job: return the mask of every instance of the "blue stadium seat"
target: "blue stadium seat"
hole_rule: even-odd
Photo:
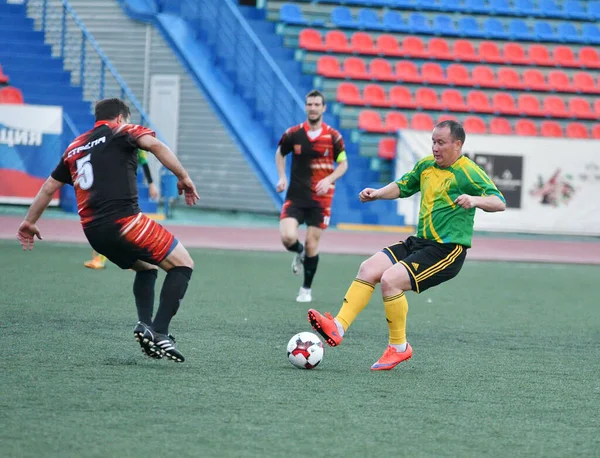
[[[539,41],[547,41],[551,42],[557,40],[557,38],[552,27],[549,23],[542,21],[536,21],[534,27],[534,33]]]
[[[442,36],[459,36],[460,34],[455,25],[453,20],[451,16],[445,15],[437,15],[434,19],[433,27],[435,35]]]
[[[469,13],[473,13],[484,14],[489,13],[489,9],[485,2],[481,0],[465,0],[463,5],[457,4],[456,7],[456,11],[460,11]]]
[[[499,20],[494,18],[490,18],[485,20],[483,26],[484,31],[487,38],[496,39],[509,39],[509,34],[505,29],[504,24]]]
[[[416,1],[417,0],[391,0],[391,6],[397,8],[407,9],[411,9],[415,7]]]
[[[290,24],[296,24],[307,25],[308,21],[304,18],[301,10],[299,6],[294,4],[286,3],[281,6],[280,11],[280,21]]]
[[[439,0],[440,11],[450,12],[454,12],[457,11],[457,1],[455,0]]]
[[[485,38],[486,35],[475,18],[471,17],[461,17],[458,22],[458,30],[461,37]]]
[[[586,37],[582,36],[573,24],[569,22],[563,22],[557,25],[557,35],[559,40],[564,43],[586,43]]]
[[[569,19],[578,20],[584,20],[588,19],[588,14],[585,10],[583,6],[581,1],[577,0],[568,0],[563,3],[563,16]]]
[[[384,29],[392,32],[409,33],[410,31],[401,14],[395,11],[388,11],[384,13],[383,20]]]
[[[432,34],[433,30],[428,20],[427,16],[419,13],[413,13],[408,17],[409,28],[411,33],[420,34]]]
[[[373,9],[368,8],[364,8],[358,11],[358,24],[361,29],[372,30],[384,30],[384,26],[382,22],[379,18],[376,11]]]
[[[434,0],[416,0],[415,4],[415,8],[419,10],[440,11],[442,10],[442,7],[439,2],[437,2]]]
[[[339,6],[334,8],[331,12],[331,20],[333,24],[337,27],[344,28],[358,28],[359,24],[353,17],[350,9],[346,7]]]
[[[587,8],[590,19],[594,19],[598,21],[600,21],[600,1],[593,1],[589,3]]]
[[[531,41],[535,41],[536,38],[525,21],[520,19],[515,19],[510,21],[509,26],[509,37],[511,40],[522,41],[520,40]]]
[[[514,6],[515,10],[519,12],[519,15],[526,16],[533,16],[537,14],[537,10],[532,0],[514,0]]]
[[[585,42],[596,45],[600,45],[600,30],[598,26],[594,24],[584,24],[582,27],[582,36]]]
[[[490,0],[489,9],[491,14],[498,15],[515,15],[515,10],[511,6],[508,0]]]
[[[538,16],[544,17],[555,18],[562,18],[563,14],[560,8],[554,0],[539,0],[538,9]]]

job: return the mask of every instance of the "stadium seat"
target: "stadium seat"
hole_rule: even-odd
[[[491,134],[500,135],[512,135],[513,131],[512,132],[512,127],[508,119],[504,118],[497,117],[493,117],[489,123],[489,129]]]
[[[475,86],[480,87],[487,87],[494,88],[499,86],[493,71],[491,67],[484,65],[477,65],[472,68],[471,74],[472,80]]]
[[[541,123],[541,127],[540,132],[543,137],[547,137],[560,138],[564,136],[561,125],[555,121],[550,121],[546,120]]]
[[[534,4],[534,0],[514,0],[514,5],[515,13],[521,16],[537,16],[537,9]]]
[[[364,104],[372,106],[382,107],[391,106],[387,99],[385,89],[381,86],[377,84],[366,84],[363,89],[363,100]]]
[[[520,119],[515,122],[515,131],[516,135],[523,136],[538,136],[538,129],[536,123],[528,119]]]
[[[588,14],[584,8],[580,0],[565,0],[563,4],[562,12],[564,17],[568,19],[580,21],[588,19]]]
[[[452,85],[463,86],[468,86],[473,85],[468,68],[461,64],[450,64],[446,69],[447,78],[447,82]]]
[[[376,11],[370,8],[363,8],[358,11],[357,20],[359,28],[369,30],[384,30],[385,28]]]
[[[486,35],[483,29],[478,22],[474,17],[461,17],[457,23],[457,29],[459,36],[464,37],[481,38],[485,38]]]
[[[359,28],[359,24],[357,20],[355,20],[350,9],[346,7],[342,6],[337,6],[332,9],[330,18],[333,25],[337,28]]]
[[[460,33],[457,28],[454,22],[453,18],[447,15],[438,15],[434,17],[433,26],[433,31],[436,35],[451,36],[460,36]]]
[[[299,35],[299,46],[300,48],[312,51],[322,51],[326,49],[324,44],[322,43],[322,39],[321,34],[318,30],[314,29],[303,29]]]
[[[290,3],[285,3],[280,7],[279,14],[279,18],[281,22],[289,24],[304,25],[309,23],[303,16],[302,11],[298,5]]]
[[[343,70],[344,76],[350,79],[365,79],[369,78],[367,67],[365,62],[362,58],[356,57],[349,57],[344,60]]]
[[[317,61],[317,74],[330,78],[342,78],[344,75],[344,73],[340,67],[339,62],[337,58],[332,56],[320,56]]]
[[[384,59],[379,58],[375,58],[370,62],[369,67],[369,74],[371,78],[375,80],[386,81],[396,81],[396,76],[394,75],[392,66],[390,62]]]
[[[586,72],[577,72],[573,74],[573,88],[577,91],[581,93],[600,93],[600,75],[597,85],[595,82],[591,74]]]
[[[551,24],[543,21],[536,21],[534,27],[534,34],[537,41],[548,42],[553,42],[559,40],[555,33]]]
[[[471,42],[466,40],[456,40],[452,46],[453,52],[454,57],[455,55],[455,60],[469,62],[475,62],[480,60],[476,53],[475,48]]]
[[[484,21],[483,26],[484,33],[486,38],[495,40],[498,39],[504,40],[509,38],[509,33],[505,28],[503,23],[499,19],[493,18],[489,18]]]
[[[570,47],[560,45],[555,47],[553,51],[553,55],[554,59],[558,65],[566,67],[577,66],[577,63],[573,51]]]
[[[534,69],[528,69],[523,72],[522,77],[524,88],[528,90],[541,91],[547,91],[549,88],[544,75],[540,70]]]
[[[433,34],[433,29],[429,22],[428,17],[420,13],[413,13],[408,16],[409,31],[413,34]]]
[[[508,43],[503,47],[502,54],[503,58],[505,62],[513,64],[527,64],[531,62],[530,58],[526,54],[524,48],[518,43]]]
[[[441,108],[437,95],[436,91],[430,88],[420,87],[415,92],[415,101],[417,105],[417,108],[428,110],[435,110]]]
[[[592,131],[591,135],[593,139],[600,139],[600,124],[594,124],[592,127]]]
[[[577,122],[573,122],[568,124],[567,123],[566,132],[566,137],[571,138],[575,138],[586,139],[590,138],[588,130],[585,124]]]
[[[424,82],[431,84],[446,84],[446,77],[443,69],[440,64],[430,62],[426,62],[421,66],[420,73],[422,78]]]
[[[400,108],[416,108],[416,104],[409,89],[403,86],[393,86],[390,90],[390,102],[392,106]]]
[[[441,122],[450,120],[454,121],[458,121],[458,119],[456,116],[449,114],[443,114],[439,116],[434,125],[434,127]]]
[[[385,129],[389,132],[408,128],[409,123],[405,115],[402,113],[394,111],[389,111],[385,117]]]
[[[446,60],[450,60],[453,56],[450,50],[449,44],[446,40],[442,38],[435,37],[430,39],[427,45],[427,51],[430,57],[435,59]]]
[[[3,73],[2,67],[0,65],[0,84],[4,84],[8,83],[9,79],[7,75]]]
[[[572,97],[568,103],[568,112],[573,116],[578,119],[597,119],[597,115],[593,113],[591,106],[587,99],[579,97]]]
[[[600,1],[590,1],[588,5],[588,14],[590,18],[594,18],[596,21],[600,21]]]
[[[398,81],[416,83],[423,82],[417,66],[414,62],[410,61],[397,61],[395,71]]]
[[[463,126],[466,131],[471,134],[481,134],[486,133],[487,130],[485,122],[482,118],[475,116],[467,116],[463,122]]]
[[[402,44],[402,51],[405,56],[412,57],[429,57],[425,47],[424,43],[422,39],[418,37],[408,36],[403,39]]]
[[[560,70],[554,70],[549,72],[547,76],[548,80],[548,85],[551,90],[559,92],[567,92],[574,91],[571,85],[571,82],[568,75],[564,71]]]
[[[23,95],[20,89],[10,86],[0,88],[0,103],[9,104],[23,104],[24,100]]]
[[[531,41],[536,39],[534,35],[525,21],[521,19],[514,19],[509,22],[508,31],[508,35],[511,40],[520,41]]]
[[[389,10],[384,13],[383,18],[383,26],[385,30],[397,33],[410,33],[410,31],[407,23],[405,23],[403,18],[401,14],[396,11]]]
[[[481,61],[485,62],[494,63],[504,63],[504,59],[501,54],[500,50],[498,46],[495,42],[487,41],[483,41],[479,43],[478,54]]]
[[[415,130],[422,130],[429,131],[433,130],[434,126],[433,120],[429,114],[423,113],[417,113],[412,116],[411,121],[411,128]]]
[[[383,34],[377,37],[376,42],[375,48],[378,54],[388,56],[401,56],[402,52],[401,48],[396,38],[392,35],[387,34]]]
[[[394,159],[396,156],[396,139],[392,137],[387,138],[379,139],[378,148],[378,157],[383,159],[390,160]]]
[[[597,117],[597,119],[600,119],[600,98],[599,98],[595,100],[594,105],[594,111]]]
[[[528,94],[520,94],[517,99],[517,104],[520,114],[534,116],[540,116],[545,115],[541,108],[539,101],[534,95]]]
[[[598,51],[594,48],[590,47],[583,47],[579,49],[578,56],[578,61],[581,66],[587,68],[600,68],[600,55]]]
[[[336,97],[337,101],[345,104],[356,105],[362,105],[364,104],[361,97],[360,92],[357,86],[353,83],[347,82],[343,82],[338,85],[336,93]]]
[[[368,132],[373,132],[382,133],[386,131],[382,123],[381,118],[379,112],[372,110],[364,110],[359,113],[358,120],[358,127],[360,130],[364,130]]]
[[[446,89],[441,92],[440,100],[440,104],[442,109],[452,111],[467,111],[463,96],[461,92],[455,89]]]
[[[554,0],[538,0],[538,15],[542,17],[555,18],[562,18],[562,12],[558,5],[556,4]]]
[[[515,101],[513,97],[510,93],[504,92],[500,92],[493,95],[492,100],[492,104],[494,112],[499,114],[510,115],[516,115],[520,113],[515,104]]]
[[[497,73],[497,81],[500,87],[508,89],[524,89],[524,85],[521,80],[519,73],[513,68],[507,67],[500,67]]]
[[[457,10],[462,12],[480,14],[489,14],[489,8],[485,3],[480,0],[464,0],[463,4],[457,3],[456,6]]]
[[[600,45],[600,28],[595,24],[583,24],[582,26],[581,39],[578,43],[588,43],[594,45]]]
[[[325,35],[325,41],[324,46],[326,51],[346,53],[351,53],[351,48],[349,45],[347,37],[345,33],[341,31],[335,30],[330,30]]]
[[[538,65],[546,66],[555,65],[553,60],[548,49],[545,45],[533,44],[528,47],[527,54],[531,63]]]
[[[510,6],[509,0],[490,0],[489,5],[489,10],[492,15],[513,15],[516,13],[511,5]]]
[[[556,31],[557,35],[560,42],[567,43],[586,43],[586,38],[579,33],[574,24],[568,22],[558,23]]]
[[[350,46],[353,51],[360,54],[377,54],[377,50],[375,49],[372,37],[368,33],[362,32],[356,32],[351,35]]]
[[[466,102],[468,108],[472,111],[486,113],[492,113],[493,111],[488,97],[486,93],[482,91],[475,90],[468,92]]]
[[[552,95],[544,98],[542,105],[543,110],[545,114],[551,117],[569,117],[569,114],[567,110],[566,105],[563,99],[557,96]]]

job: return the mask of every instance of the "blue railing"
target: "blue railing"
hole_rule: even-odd
[[[158,10],[177,13],[192,25],[201,40],[209,44],[213,50],[214,64],[230,74],[236,86],[235,90],[247,101],[252,108],[257,119],[261,122],[272,138],[276,139],[290,126],[296,124],[305,117],[304,103],[255,33],[244,18],[235,4],[230,0],[182,0],[178,2],[167,0],[157,0]]]

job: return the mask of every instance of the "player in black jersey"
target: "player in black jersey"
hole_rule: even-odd
[[[143,214],[139,209],[137,187],[138,147],[153,154],[163,165],[177,176],[179,193],[184,194],[187,205],[194,205],[199,198],[194,184],[173,152],[156,137],[153,131],[142,126],[129,124],[130,108],[120,99],[106,99],[96,103],[95,114],[96,123],[92,129],[75,139],[66,150],[56,168],[39,191],[18,230],[17,236],[24,250],[33,248],[34,237],[42,238],[36,224],[55,193],[66,183],[74,186],[82,228],[93,249],[123,269],[132,269],[137,271],[133,287],[139,321],[133,333],[146,354],[158,358],[165,356],[177,362],[185,361],[168,330],[172,318],[176,313],[187,289],[195,264],[185,248],[169,231]],[[167,272],[161,291],[157,314],[152,319],[154,304],[154,288],[157,277],[157,266]]]

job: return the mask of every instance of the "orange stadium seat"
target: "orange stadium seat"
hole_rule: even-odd
[[[450,60],[454,57],[450,50],[449,44],[446,39],[435,37],[430,39],[427,45],[427,51],[430,57],[435,59],[446,60]]]
[[[370,132],[385,132],[386,130],[383,125],[381,119],[379,112],[372,110],[364,110],[359,113],[358,122],[358,128]]]
[[[495,42],[487,41],[483,41],[479,43],[479,50],[478,54],[481,60],[481,61],[491,63],[504,63],[504,59],[501,54],[500,48],[498,46]]]
[[[415,100],[418,108],[429,110],[427,109],[435,110],[441,108],[437,95],[436,91],[430,88],[424,87],[419,87],[415,92]]]
[[[395,71],[398,81],[407,82],[418,83],[422,82],[422,78],[420,74],[417,66],[414,62],[410,61],[397,61]]]
[[[544,91],[548,90],[548,85],[545,78],[544,74],[540,70],[534,69],[528,69],[524,71],[522,78],[525,89],[532,90],[537,90]]]
[[[486,93],[482,91],[474,90],[468,92],[466,102],[469,109],[476,112],[491,113],[493,112],[489,99]]]
[[[465,65],[459,64],[450,64],[446,69],[447,78],[447,82],[452,85],[465,86],[469,86],[473,84],[469,71]]]
[[[577,72],[573,74],[573,87],[576,91],[584,93],[600,93],[600,74],[598,84],[595,83],[593,78],[591,74],[586,72]]]
[[[360,105],[364,104],[361,97],[360,92],[357,86],[353,83],[348,82],[344,82],[339,84],[337,88],[336,97],[337,101],[343,103],[353,105]]]
[[[394,111],[391,111],[386,114],[385,121],[385,127],[387,131],[393,131],[401,129],[405,129],[408,128],[408,121],[405,115],[402,113]]]
[[[497,77],[498,84],[503,88],[512,89],[523,89],[524,85],[521,80],[519,73],[513,68],[507,67],[503,67],[498,70]]]
[[[555,47],[553,51],[553,55],[555,62],[561,66],[565,66],[568,67],[573,66],[577,66],[578,63],[575,58],[573,51],[570,47],[560,45]]]
[[[527,54],[531,63],[544,66],[554,65],[553,59],[551,57],[550,52],[546,46],[538,44],[534,44],[529,46]]]
[[[552,117],[568,117],[569,115],[567,110],[566,105],[563,99],[557,96],[547,96],[543,101],[542,107],[544,112]]]
[[[327,51],[348,53],[352,52],[350,47],[345,33],[337,30],[331,30],[326,33],[325,38],[325,43],[324,47]]]
[[[585,124],[577,122],[572,122],[567,125],[566,130],[566,136],[569,138],[575,138],[586,139],[590,138],[588,130]]]
[[[367,67],[365,62],[362,58],[356,57],[349,57],[344,60],[344,76],[351,79],[365,79],[369,78]]]
[[[545,115],[541,108],[539,101],[534,95],[528,94],[522,94],[518,96],[517,103],[519,113],[527,115],[536,116],[540,116]]]
[[[379,58],[375,58],[370,62],[369,67],[369,73],[372,79],[387,81],[396,81],[396,76],[394,75],[392,66],[390,62],[384,59]]]
[[[368,33],[362,32],[356,32],[351,35],[350,45],[353,51],[362,54],[377,54],[377,51],[374,46],[373,39]]]
[[[467,40],[459,39],[454,42],[453,47],[453,54],[457,60],[471,62],[479,61],[480,60],[477,54],[474,46],[471,42]]]
[[[385,90],[382,86],[375,84],[366,84],[363,89],[363,102],[367,105],[382,107],[389,106],[391,105],[387,99]]]
[[[513,133],[511,125],[507,118],[495,117],[490,120],[489,127],[490,133],[498,135],[510,135]]]
[[[597,117],[593,112],[588,100],[580,97],[572,97],[568,103],[568,111],[578,119],[596,119]]]
[[[463,125],[465,129],[468,133],[479,134],[486,133],[487,130],[485,122],[482,118],[475,116],[469,116],[464,119]]]
[[[402,44],[402,51],[405,56],[412,57],[428,57],[423,40],[420,38],[412,36],[408,36],[403,39]]]
[[[578,60],[580,65],[587,68],[600,68],[600,54],[595,48],[589,47],[583,47],[579,49],[578,56]]]
[[[327,77],[332,78],[343,78],[344,73],[340,67],[339,62],[337,58],[332,56],[320,56],[317,61],[317,74]]]
[[[325,49],[325,47],[322,41],[321,33],[317,30],[313,29],[305,29],[300,32],[299,37],[299,47],[305,49],[313,51],[321,51]]]
[[[391,160],[396,157],[396,139],[392,137],[384,138],[379,141],[378,146],[378,157],[384,159]]]
[[[510,93],[504,92],[500,92],[493,95],[492,100],[492,105],[495,112],[503,114],[512,115],[518,115],[519,111],[516,106],[515,101],[513,97]]]
[[[484,87],[499,87],[496,77],[492,68],[486,65],[478,65],[473,67],[471,73],[473,82],[475,86]]]
[[[387,34],[383,34],[378,36],[376,40],[376,46],[375,46],[377,53],[382,55],[389,56],[401,56],[402,52],[401,48],[395,36]]]
[[[420,72],[424,82],[431,84],[446,84],[446,77],[443,69],[441,65],[436,63],[428,62],[422,65]]]
[[[417,113],[412,116],[411,121],[411,128],[415,130],[424,130],[429,131],[433,130],[434,126],[433,119],[428,114],[424,113]]]
[[[568,92],[573,90],[569,76],[564,71],[560,70],[553,70],[548,73],[548,85],[550,89],[555,91],[562,92]]]
[[[441,94],[441,105],[444,110],[455,111],[468,111],[462,94],[459,90],[453,89],[444,89]]]
[[[559,138],[564,136],[561,125],[555,121],[543,121],[541,124],[541,135],[545,137],[550,137]]]
[[[0,88],[0,103],[11,104],[23,104],[24,102],[22,91],[17,88],[8,86],[9,87]]]
[[[528,119],[518,119],[515,124],[515,131],[516,135],[523,136],[537,136],[538,132],[537,125],[532,121]]]
[[[508,63],[515,64],[527,64],[531,62],[530,58],[526,54],[524,48],[518,43],[507,43],[504,47],[502,52],[504,60]]]
[[[393,86],[390,90],[390,101],[392,106],[400,108],[416,108],[416,104],[409,89],[403,86]]]

